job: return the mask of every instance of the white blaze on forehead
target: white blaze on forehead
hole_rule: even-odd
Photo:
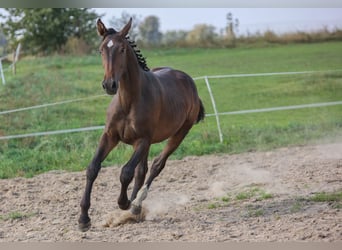
[[[107,44],[108,49],[109,48],[113,46],[113,41],[111,39]]]

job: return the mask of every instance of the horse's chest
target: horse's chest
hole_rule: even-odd
[[[120,137],[123,142],[130,144],[137,139],[138,135],[137,136],[136,124],[133,122],[129,120],[125,120],[127,121],[123,121],[120,125],[118,131]]]
[[[107,113],[106,130],[114,136],[126,143],[128,143],[132,141],[136,135],[135,131],[136,125],[136,124],[133,118],[132,120],[131,113],[127,114],[118,103],[119,103],[117,98],[114,98],[111,104],[108,108]]]
[[[137,130],[137,126],[136,122],[128,117],[124,118],[118,119],[113,119],[110,121],[109,128],[113,133],[117,134],[117,135],[122,142],[129,144],[133,144],[135,140],[139,137],[139,134]]]

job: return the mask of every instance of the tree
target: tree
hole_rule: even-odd
[[[186,37],[187,35],[187,31],[181,30],[173,30],[169,31],[165,31],[167,32],[163,34],[162,40],[162,44],[165,46],[170,47],[181,46],[185,44]]]
[[[234,47],[236,46],[236,33],[238,29],[239,24],[239,20],[236,18],[234,22],[233,15],[233,14],[229,12],[226,16],[227,22],[226,31],[226,35],[225,39],[227,43],[226,45]]]
[[[139,26],[140,38],[143,44],[144,45],[148,47],[157,46],[159,45],[162,37],[162,33],[159,30],[159,26],[160,26],[159,22],[159,18],[155,16],[149,16],[144,19],[144,20]]]
[[[209,47],[215,45],[218,36],[215,32],[215,27],[211,25],[203,24],[198,24],[194,26],[194,28],[187,35],[186,40],[189,45],[193,45],[201,47]]]
[[[139,27],[141,21],[140,19],[137,15],[133,14],[129,14],[128,12],[124,11],[121,13],[121,17],[115,18],[114,15],[110,21],[110,25],[114,27],[114,29],[118,31],[122,29],[129,21],[129,20],[132,16],[132,20],[133,19],[131,28],[128,34],[131,40],[136,40],[137,37],[139,33],[138,27]]]
[[[4,54],[7,43],[7,42],[6,38],[1,29],[0,30],[0,56]]]
[[[10,42],[10,44],[14,49],[18,42],[22,42],[25,51],[34,54],[49,54],[55,52],[60,52],[63,47],[71,37],[84,40],[87,44],[92,44],[95,38],[97,39],[95,24],[94,24],[98,15],[88,9],[56,8],[26,9],[7,8],[7,15],[1,15],[5,20],[2,25],[3,30]]]

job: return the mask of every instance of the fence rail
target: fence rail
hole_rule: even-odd
[[[256,109],[246,110],[236,111],[226,112],[222,112],[216,113],[219,115],[234,115],[243,114],[254,113],[269,112],[276,111],[291,110],[308,108],[323,107],[327,106],[331,106],[342,105],[342,101],[337,101],[335,102],[331,102],[317,103],[298,105],[286,106],[267,108]],[[209,114],[206,116],[213,116],[216,114]]]
[[[0,111],[0,115],[2,115],[17,112],[30,110],[37,109],[45,107],[60,105],[75,102],[83,101],[93,99],[100,97],[108,96],[107,94],[103,94],[101,95],[97,95],[88,97],[72,99],[71,100],[67,100],[51,103],[42,104],[33,106],[26,107],[15,109],[3,111]]]
[[[304,74],[314,74],[321,73],[338,72],[342,71],[342,69],[334,69],[332,70],[312,71],[307,71],[287,72],[278,72],[264,73],[260,73],[242,74],[238,74],[222,75],[202,76],[193,78],[193,80],[198,80],[208,78],[208,79],[223,78],[230,78],[249,77],[269,76],[289,75]]]
[[[215,116],[219,135],[220,142],[223,142],[223,137],[220,122],[219,116],[224,115],[235,115],[253,113],[267,112],[287,110],[292,110],[299,109],[320,107],[329,106],[342,105],[342,101],[328,102],[286,106],[255,109],[226,112],[217,112],[215,100],[211,90],[210,84],[208,79],[217,78],[247,77],[268,76],[286,75],[303,74],[313,74],[320,73],[335,72],[342,71],[341,69],[334,69],[336,70],[316,71],[286,72],[261,73],[249,74],[218,75],[210,76],[203,76],[192,78],[196,80],[204,79],[209,93],[214,111],[214,114],[206,114],[207,117]],[[103,129],[105,127],[103,126],[96,126],[50,131],[29,133],[25,134],[12,135],[4,136],[0,136],[0,140],[5,140],[30,137],[70,133],[90,131]],[[29,110],[58,105],[66,104],[74,102],[83,101],[101,97],[106,96],[106,94],[94,96],[69,100],[59,101],[61,102],[50,103],[21,108],[3,111],[0,111],[0,115]]]
[[[246,110],[227,112],[208,114],[205,115],[208,117],[213,116],[217,117],[221,115],[235,115],[253,113],[269,112],[273,111],[290,110],[308,108],[320,107],[329,106],[342,105],[342,101],[335,102],[319,103],[299,105],[277,107],[260,109]],[[95,126],[79,128],[68,129],[51,131],[22,134],[17,135],[1,136],[0,140],[5,140],[23,138],[40,136],[51,135],[80,132],[91,131],[97,130],[104,129],[104,125],[100,126]],[[219,132],[220,142],[224,141],[223,140],[222,132]],[[219,131],[222,131],[219,124]]]
[[[93,127],[76,128],[72,129],[68,129],[51,131],[39,132],[24,134],[14,135],[4,136],[0,137],[0,140],[5,140],[21,138],[34,137],[38,136],[53,135],[70,133],[81,132],[97,130],[103,129],[105,127],[103,126],[91,126]]]

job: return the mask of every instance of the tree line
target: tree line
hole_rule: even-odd
[[[95,52],[99,44],[99,38],[96,33],[96,19],[103,16],[98,14],[93,10],[86,8],[57,8],[26,9],[8,8],[0,15],[2,21],[0,32],[0,46],[6,45],[7,50],[12,51],[20,41],[25,52],[31,54],[46,55],[55,53],[76,54],[83,54]],[[163,47],[204,47],[208,48],[213,47],[230,48],[245,44],[305,42],[314,42],[332,40],[342,40],[342,31],[338,29],[330,32],[326,27],[316,32],[304,33],[306,32],[296,32],[279,35],[270,30],[263,33],[258,32],[254,34],[250,34],[237,36],[237,32],[239,28],[239,19],[234,17],[232,13],[227,13],[225,27],[218,32],[214,26],[206,24],[196,24],[191,31],[181,30],[172,30],[162,33],[160,30],[160,21],[158,17],[153,15],[148,16],[143,19],[136,15],[126,12],[122,12],[120,16],[111,18],[109,25],[119,30],[127,23],[131,16],[134,20],[133,25],[129,33],[130,39],[135,40],[139,46],[148,48]]]
[[[217,31],[215,26],[206,24],[198,24],[194,26],[192,30],[188,31],[184,30],[172,30],[162,33],[160,30],[160,22],[158,17],[151,15],[142,20],[138,16],[129,14],[126,12],[122,12],[120,17],[112,17],[110,24],[118,29],[128,22],[129,19],[132,15],[134,19],[134,25],[130,32],[130,37],[137,41],[140,46],[147,47],[187,47],[222,48],[233,48],[237,46],[248,46],[252,45],[257,46],[265,46],[271,44],[302,43],[306,43],[328,41],[342,41],[342,30],[337,28],[330,30],[326,27],[313,31],[308,32],[298,31],[279,34],[271,30],[267,30],[264,32],[249,33],[245,35],[238,35],[239,25],[240,23],[238,18],[234,18],[233,14],[229,12],[226,15],[226,21],[225,26],[222,30]]]

